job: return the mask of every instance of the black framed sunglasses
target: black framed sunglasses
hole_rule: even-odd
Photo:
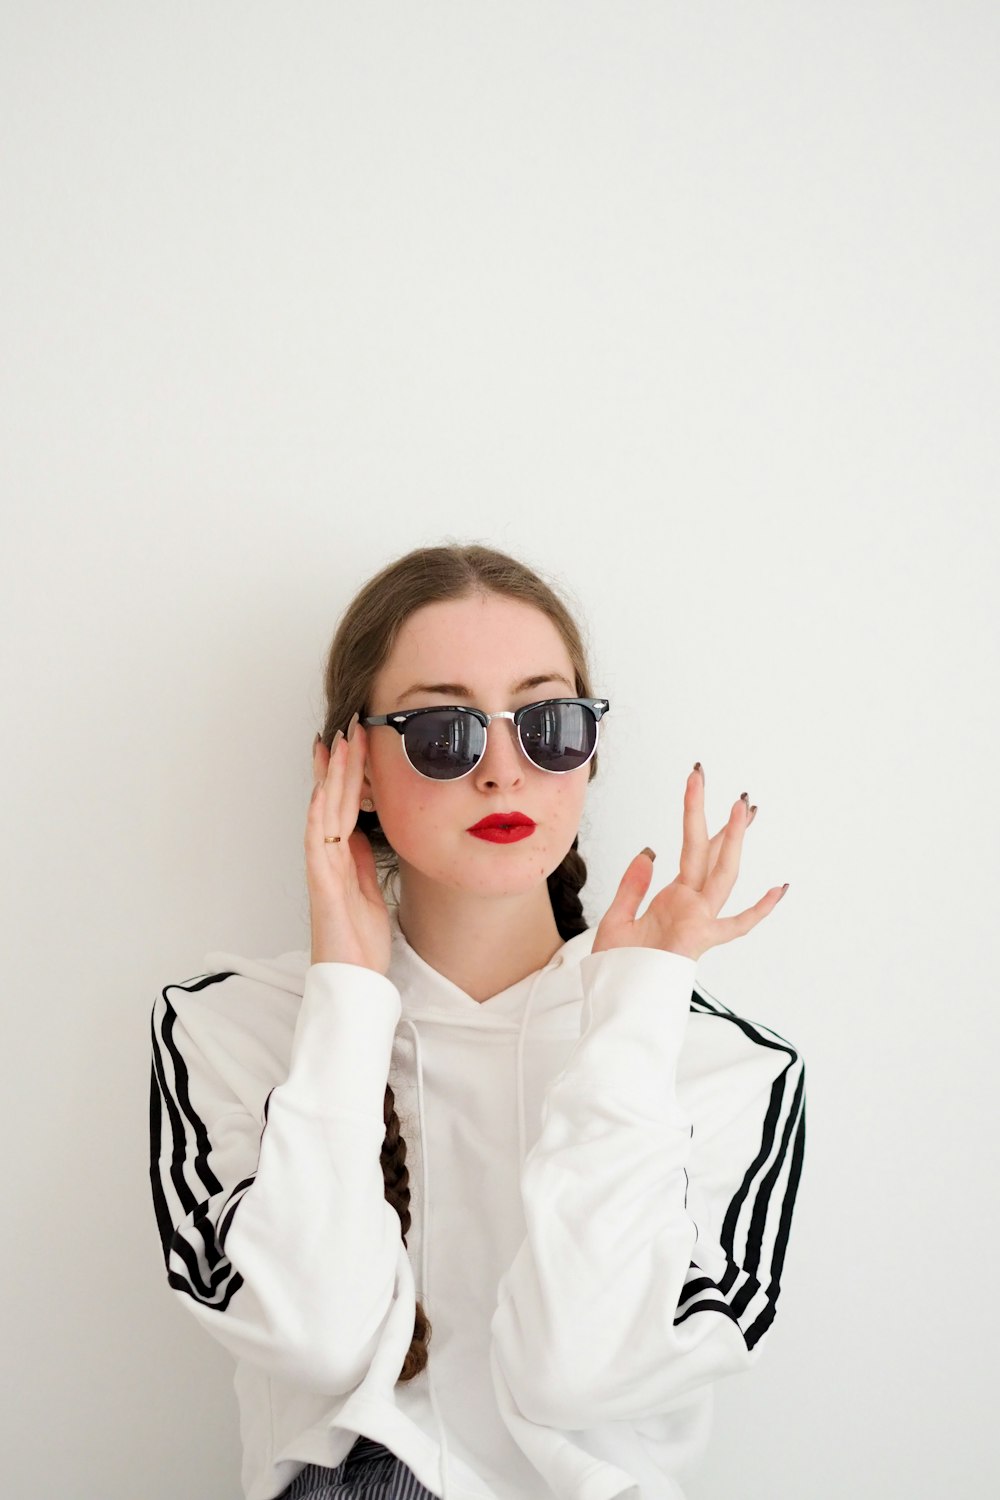
[[[499,718],[513,721],[522,752],[537,768],[555,774],[567,774],[586,765],[597,749],[600,719],[610,709],[608,700],[601,698],[553,698],[525,705],[516,710],[491,713],[460,705],[421,708],[361,718],[364,726],[390,725],[400,733],[407,762],[420,776],[437,781],[461,779],[473,770],[485,752],[489,722]]]

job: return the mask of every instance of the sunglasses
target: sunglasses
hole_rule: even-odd
[[[495,719],[510,719],[515,726],[522,753],[539,769],[556,774],[567,774],[586,765],[596,751],[601,717],[609,710],[609,701],[602,698],[566,698],[542,700],[517,709],[490,714],[464,706],[431,707],[361,718],[364,726],[390,725],[400,733],[407,762],[420,776],[437,781],[461,779],[472,771],[485,753],[488,725]]]

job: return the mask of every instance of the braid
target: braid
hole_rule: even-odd
[[[587,930],[588,926],[584,916],[580,892],[587,879],[587,866],[578,849],[579,839],[577,835],[560,865],[549,876],[547,881],[551,904],[560,936],[566,941]]]
[[[385,1187],[385,1198],[396,1211],[400,1219],[404,1247],[411,1222],[410,1208],[409,1172],[406,1164],[407,1144],[400,1131],[393,1090],[387,1082],[384,1099],[385,1136],[381,1150],[381,1162]],[[427,1347],[432,1328],[419,1300],[416,1305],[413,1337],[398,1380],[407,1381],[415,1377],[426,1365],[428,1356]]]
[[[384,1107],[385,1136],[381,1152],[381,1161],[385,1186],[385,1197],[399,1215],[404,1246],[411,1223],[409,1177],[406,1161],[407,1145],[401,1133],[392,1087],[386,1084]],[[587,872],[585,861],[578,851],[578,836],[560,865],[548,878],[547,884],[558,931],[564,941],[588,929],[579,893],[586,880]],[[417,1300],[413,1337],[398,1380],[404,1383],[423,1371],[428,1359],[428,1345],[432,1328],[421,1304]]]

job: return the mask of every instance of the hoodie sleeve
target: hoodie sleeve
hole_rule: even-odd
[[[545,1095],[540,1136],[526,1157],[521,1182],[527,1234],[498,1288],[491,1355],[521,1419],[568,1432],[609,1421],[636,1421],[684,1405],[699,1387],[753,1364],[773,1318],[804,1146],[804,1069],[792,1045],[693,991],[695,960],[660,950],[628,947],[591,954],[580,962],[584,996],[580,1039]],[[716,1019],[721,1061],[696,1080],[702,1102],[697,1131],[677,1095],[677,1064],[691,1008]]]
[[[201,1324],[237,1358],[250,1361],[272,1375],[320,1392],[336,1393],[353,1388],[367,1370],[392,1303],[402,1242],[399,1216],[385,1198],[380,1154],[384,1136],[384,1095],[401,998],[389,979],[358,965],[324,962],[309,966],[295,1028],[287,1077],[268,1093],[261,1118],[249,1111],[231,1087],[232,1061],[250,1046],[248,1029],[193,992],[230,977],[211,974],[188,986],[168,986],[153,1004],[150,1112],[151,1187],[169,1285]]]

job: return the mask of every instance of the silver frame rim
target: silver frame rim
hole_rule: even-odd
[[[515,720],[515,711],[499,711],[490,715],[461,705],[442,706],[442,711],[448,711],[469,713],[481,723],[484,716],[487,722],[484,729],[484,747],[477,760],[465,771],[456,776],[439,778],[430,776],[418,769],[410,759],[406,747],[405,732],[399,735],[406,763],[422,778],[437,783],[452,783],[465,778],[473,772],[480,763],[487,747],[489,725],[495,718]],[[515,723],[518,745],[524,757],[532,767],[546,774],[561,776],[574,774],[589,764],[597,750],[601,732],[601,718],[594,714],[595,730],[595,741],[590,753],[578,766],[566,771],[558,771],[539,765],[527,752],[523,742],[520,723]],[[537,705],[525,705],[532,708]]]

